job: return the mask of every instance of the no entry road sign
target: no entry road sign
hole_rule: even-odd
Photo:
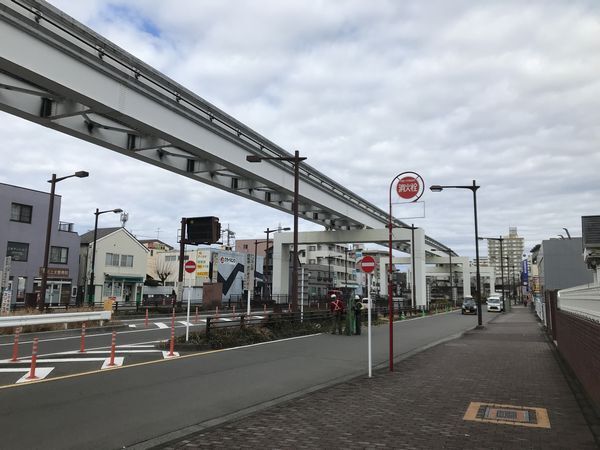
[[[194,261],[188,260],[184,265],[184,270],[188,273],[194,273],[196,269],[196,264]]]
[[[375,260],[372,256],[366,255],[360,261],[360,262],[359,266],[362,271],[366,273],[370,273],[374,271],[376,265]]]

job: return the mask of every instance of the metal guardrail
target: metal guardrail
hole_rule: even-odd
[[[558,291],[558,296],[557,305],[559,309],[592,319],[596,321],[600,321],[600,285],[588,284]]]
[[[59,323],[81,322],[96,321],[106,321],[111,319],[111,311],[98,311],[96,312],[64,313],[54,314],[42,314],[18,316],[8,316],[0,317],[0,328],[13,327]]]

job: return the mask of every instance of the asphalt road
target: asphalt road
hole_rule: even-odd
[[[0,422],[2,426],[2,447],[14,449],[55,448],[119,448],[158,443],[161,436],[183,428],[213,420],[247,409],[251,409],[354,376],[364,376],[367,383],[367,335],[345,336],[324,334],[223,351],[218,351],[74,376],[0,388]],[[394,341],[395,359],[424,347],[474,327],[477,322],[476,316],[461,316],[460,311],[394,323]],[[373,363],[385,365],[388,357],[388,327],[384,325],[373,329]],[[484,313],[484,322],[495,316]],[[278,424],[284,427],[294,424]]]

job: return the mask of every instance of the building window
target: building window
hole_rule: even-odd
[[[248,244],[243,244],[243,249],[247,250],[248,248]]]
[[[52,246],[50,254],[50,262],[58,264],[68,264],[68,248],[64,247],[58,247]]]
[[[32,211],[32,206],[16,203],[11,203],[11,221],[21,222],[26,223],[31,223]]]
[[[28,254],[29,244],[25,243],[13,242],[9,241],[7,244],[6,256],[12,258],[12,261],[19,261],[26,262],[28,259]]]
[[[173,255],[166,255],[165,258],[165,262],[173,262],[177,260],[178,259],[177,256]]]
[[[121,255],[121,267],[133,267],[133,255]]]
[[[107,253],[106,256],[105,265],[108,266],[119,266],[119,259],[120,255],[118,254]]]

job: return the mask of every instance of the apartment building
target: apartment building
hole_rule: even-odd
[[[4,270],[8,269],[7,286],[2,286],[10,292],[11,304],[35,306],[41,283],[41,276],[43,269],[50,194],[22,187],[0,183],[0,268]],[[62,197],[55,194],[53,213],[51,220],[51,236],[47,280],[46,303],[52,305],[67,304],[74,300],[77,293],[77,286],[79,251],[79,236],[73,230],[73,224],[59,221]],[[9,267],[6,267],[7,257],[10,257]]]
[[[502,241],[496,240],[488,240],[488,251],[489,265],[494,268],[494,273],[499,277],[501,273],[501,253],[500,244],[502,243],[503,268],[505,277],[514,273],[520,274],[524,252],[524,238],[519,236],[516,227],[510,227],[508,235],[502,236]]]

